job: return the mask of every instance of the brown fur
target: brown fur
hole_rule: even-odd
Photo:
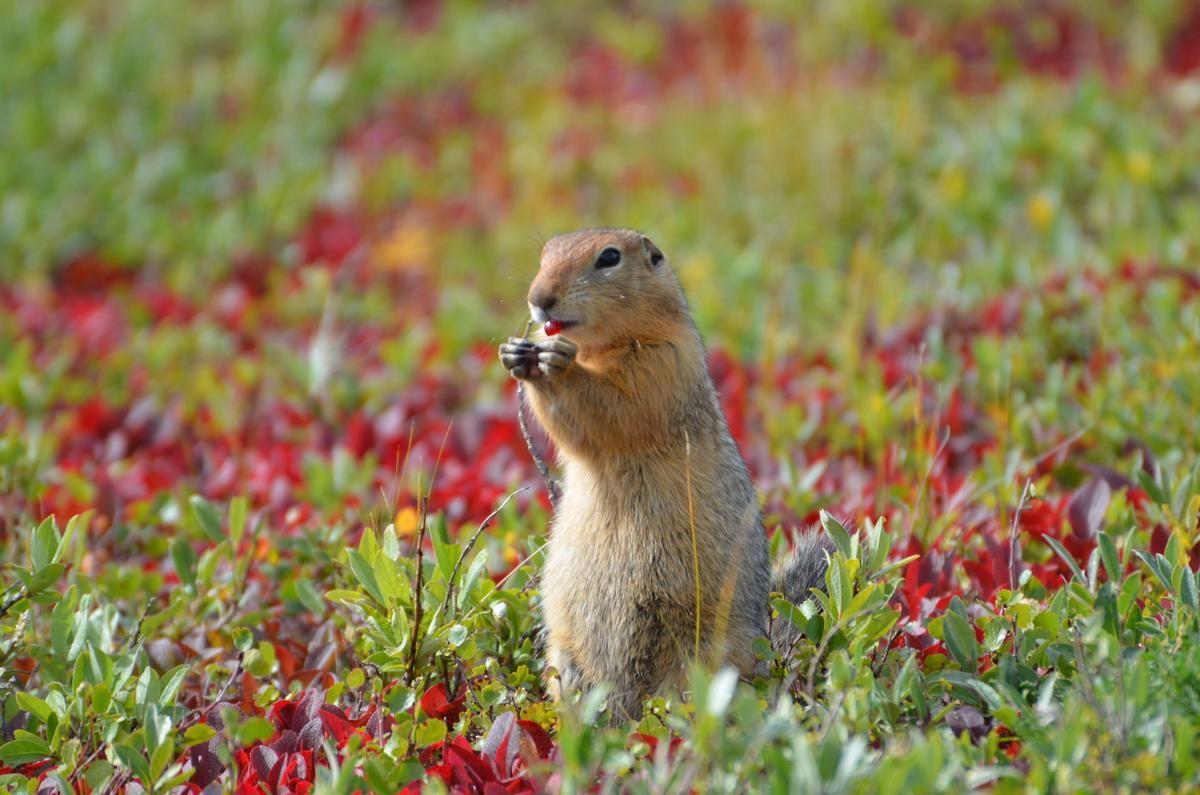
[[[554,520],[541,584],[549,663],[558,670],[563,687],[584,689],[604,682],[614,689],[610,704],[619,716],[636,715],[644,696],[684,682],[688,662],[695,654],[696,585],[692,522],[694,516],[700,587],[700,657],[711,666],[731,664],[748,673],[756,665],[750,644],[766,632],[771,573],[757,496],[724,417],[706,365],[706,355],[677,278],[657,248],[644,236],[628,230],[596,229],[554,237],[544,248],[539,272],[529,291],[530,306],[550,305],[549,315],[577,323],[559,337],[509,341],[500,356],[515,376],[528,381],[533,412],[555,442],[565,486]],[[597,269],[597,255],[610,246],[622,252],[618,267]],[[689,475],[693,510],[689,512]]]

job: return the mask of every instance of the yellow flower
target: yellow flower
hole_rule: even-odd
[[[419,512],[413,507],[409,506],[400,509],[395,516],[394,525],[398,537],[412,536],[416,533],[419,523]]]
[[[1054,219],[1055,207],[1052,197],[1045,191],[1039,191],[1030,198],[1027,205],[1027,216],[1031,224],[1036,228],[1043,231],[1048,228]]]
[[[1131,179],[1137,183],[1146,183],[1150,178],[1152,174],[1152,160],[1150,155],[1144,150],[1138,149],[1130,152],[1126,155],[1126,169]]]

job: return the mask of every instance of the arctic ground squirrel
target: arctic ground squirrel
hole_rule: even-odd
[[[748,674],[757,668],[752,642],[768,632],[769,593],[775,588],[799,604],[824,582],[828,542],[816,534],[802,535],[791,555],[772,570],[758,497],[726,421],[708,369],[705,351],[680,283],[662,251],[644,234],[623,229],[589,229],[556,236],[543,247],[539,271],[527,295],[532,318],[545,329],[529,339],[511,338],[500,346],[500,360],[511,375],[527,383],[532,411],[553,441],[564,484],[551,527],[541,586],[548,663],[558,674],[549,684],[555,695],[603,684],[610,688],[609,708],[620,718],[639,715],[644,697],[685,684],[690,661],[696,657],[711,667],[731,665]],[[787,632],[773,639],[780,648]]]

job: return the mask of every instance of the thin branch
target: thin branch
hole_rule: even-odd
[[[423,575],[424,541],[428,532],[428,517],[429,505],[438,469],[452,426],[451,424],[447,429],[435,460],[428,487],[422,500],[419,486],[417,491],[420,502],[420,517],[415,552],[415,580],[413,589],[414,615],[407,675],[407,684],[412,685],[415,681],[420,629],[423,613],[422,593],[423,585]]]
[[[21,585],[13,595],[0,604],[0,618],[6,615],[11,608],[18,602],[25,597],[25,587]]]
[[[482,521],[461,552],[449,577],[446,596],[430,621],[434,624],[444,610],[448,615],[452,605],[456,582],[463,563],[470,553],[482,533],[514,497],[521,492],[526,491],[528,487],[521,487],[511,493]]]

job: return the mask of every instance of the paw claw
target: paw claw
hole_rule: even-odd
[[[540,376],[537,365],[537,353],[534,345],[528,341],[517,338],[509,338],[509,341],[499,346],[499,357],[502,364],[515,379],[526,380]]]

